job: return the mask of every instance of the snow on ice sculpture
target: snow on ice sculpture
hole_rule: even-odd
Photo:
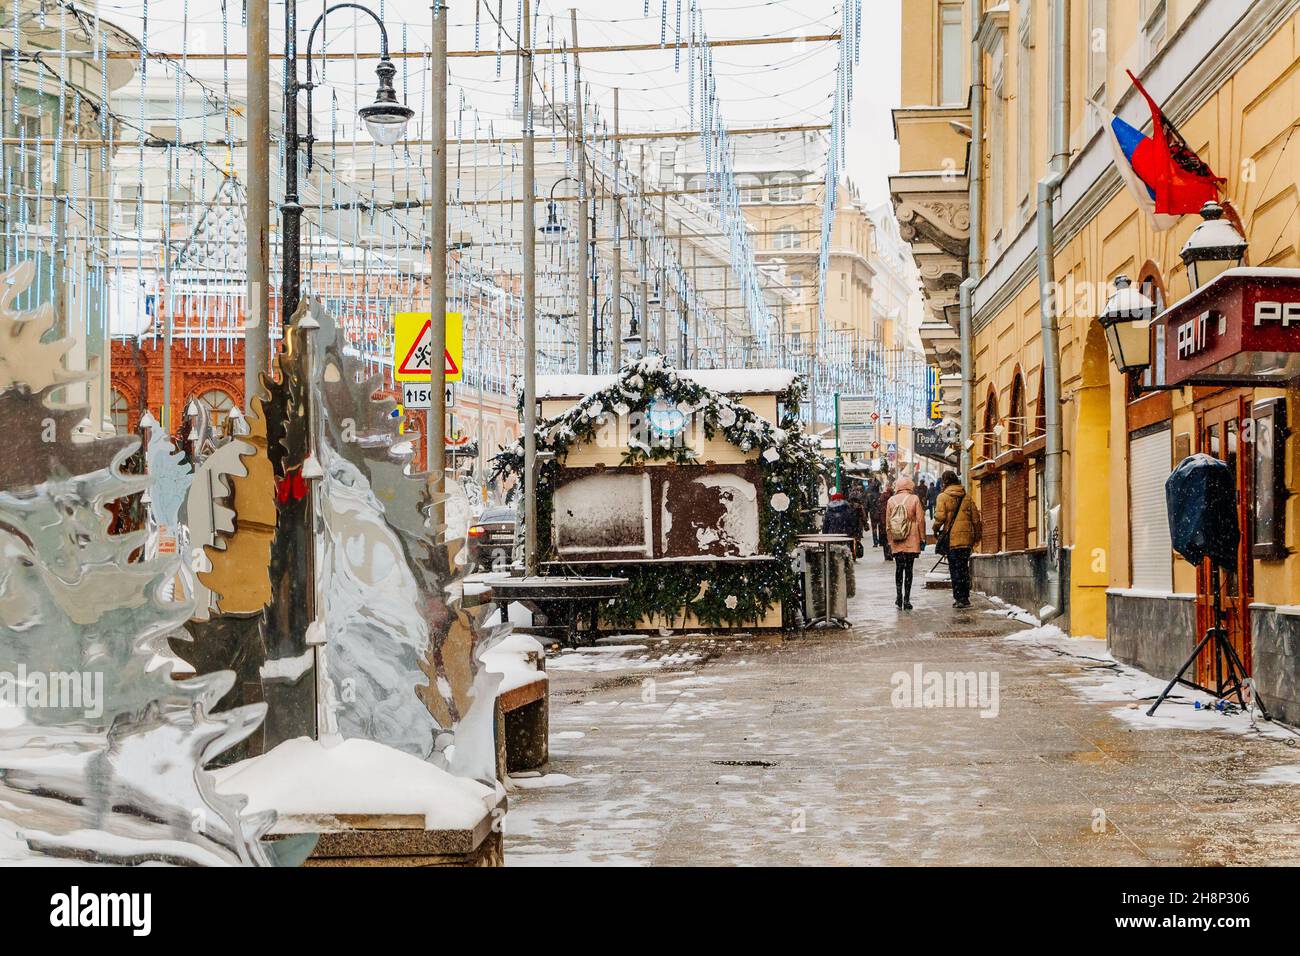
[[[265,864],[300,856],[303,841],[283,841],[275,851],[258,842],[275,815],[243,813],[245,798],[219,795],[203,765],[252,731],[262,719],[263,707],[246,707],[214,715],[210,710],[232,682],[228,671],[177,683],[151,650],[189,618],[189,603],[165,598],[168,583],[187,572],[177,554],[132,562],[129,557],[142,543],[140,534],[109,535],[106,503],[146,490],[149,478],[124,475],[119,468],[137,441],[76,434],[87,409],[65,402],[64,394],[94,374],[70,372],[63,362],[73,340],[41,341],[54,322],[49,306],[25,315],[15,310],[15,300],[31,283],[35,268],[28,262],[2,276],[0,294],[0,413],[10,452],[0,458],[0,862],[50,857],[97,863]]]
[[[342,341],[333,318],[313,299],[309,313],[319,327],[313,334],[315,379],[320,400],[320,439],[323,600],[331,715],[343,737],[365,737],[427,759],[457,774],[488,783],[495,782],[494,705],[499,676],[480,666],[479,655],[507,634],[510,626],[486,627],[484,609],[466,610],[460,604],[458,571],[448,554],[457,542],[444,541],[446,527],[429,535],[431,501],[426,474],[412,472],[413,443],[398,434],[392,399],[374,400],[381,379],[366,373],[362,358]]]

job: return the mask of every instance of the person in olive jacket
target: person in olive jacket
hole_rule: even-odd
[[[980,539],[982,530],[979,510],[964,488],[955,472],[948,470],[940,478],[941,491],[936,502],[934,513],[934,531],[941,540],[946,531],[948,548],[947,555],[954,599],[954,608],[969,608],[971,583],[970,562],[973,549]]]

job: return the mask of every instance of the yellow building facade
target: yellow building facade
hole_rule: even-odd
[[[1233,462],[1240,481],[1250,481],[1253,425],[1279,398],[1293,408],[1295,384],[1142,388],[1162,382],[1162,358],[1146,373],[1126,377],[1115,369],[1098,319],[1119,275],[1126,275],[1162,309],[1193,292],[1179,251],[1202,219],[1194,214],[1159,232],[1121,180],[1104,124],[1112,111],[1140,130],[1151,131],[1150,112],[1125,73],[1137,75],[1190,145],[1223,178],[1226,214],[1249,243],[1246,265],[1300,269],[1300,2],[1292,0],[1014,0],[998,3],[904,2],[902,108],[895,113],[903,170],[890,184],[926,282],[930,327],[936,336],[962,331],[961,282],[969,278],[969,474],[989,531],[976,564],[977,586],[1032,609],[1051,602],[1045,580],[1058,567],[1065,621],[1073,635],[1107,636],[1117,656],[1170,676],[1207,623],[1208,585],[1205,574],[1172,553],[1160,489],[1173,466],[1192,452],[1204,451]],[[1264,558],[1248,550],[1255,516],[1250,494],[1242,495],[1243,557],[1225,592],[1235,638],[1253,659],[1262,695],[1273,694],[1286,717],[1300,720],[1290,608],[1300,602],[1300,558],[1295,553],[1297,443],[1283,443],[1285,548]],[[1061,425],[1060,561],[1054,561],[1044,480],[1045,411],[1038,184],[1052,170],[1055,77],[1062,61],[1066,104],[1060,182],[1050,195],[1054,248],[1049,258],[1057,306]],[[958,209],[946,234],[932,209],[943,201]],[[1053,19],[1064,12],[1065,57],[1058,56]],[[960,372],[960,363],[949,348],[945,373]]]

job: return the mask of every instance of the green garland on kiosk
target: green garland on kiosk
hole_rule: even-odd
[[[781,423],[773,425],[747,407],[680,374],[660,356],[652,355],[626,364],[612,385],[591,395],[560,415],[537,425],[537,450],[554,452],[555,457],[538,466],[537,497],[539,561],[553,560],[551,527],[555,481],[570,449],[599,439],[603,429],[618,429],[618,419],[628,418],[628,440],[621,463],[629,467],[653,462],[698,463],[695,451],[675,435],[655,430],[650,413],[673,409],[683,417],[699,416],[707,440],[719,435],[746,452],[756,452],[762,480],[760,552],[772,556],[772,561],[747,563],[717,561],[587,565],[592,574],[612,574],[629,579],[619,598],[601,611],[603,621],[617,627],[632,627],[646,617],[677,621],[687,609],[705,626],[742,626],[760,619],[780,600],[788,613],[799,601],[799,579],[791,563],[799,534],[813,531],[819,479],[826,474],[825,462],[799,423],[799,407],[804,395],[799,379],[777,398],[781,406]],[[516,477],[516,488],[522,488],[523,454],[522,439],[494,456],[494,477]]]

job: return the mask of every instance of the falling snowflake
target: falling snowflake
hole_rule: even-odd
[[[779,512],[784,512],[789,508],[791,501],[788,495],[783,492],[778,492],[771,497],[770,502],[773,509]]]

